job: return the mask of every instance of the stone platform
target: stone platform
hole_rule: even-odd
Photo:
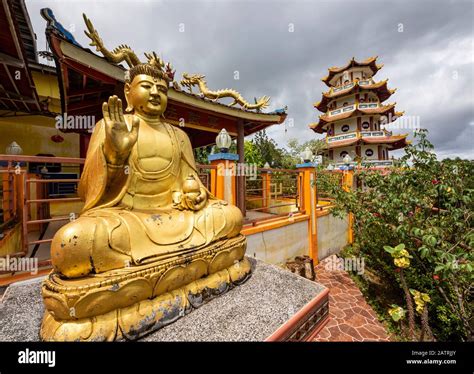
[[[327,320],[328,314],[328,289],[317,283],[308,280],[278,267],[250,258],[254,272],[247,282],[214,299],[175,322],[140,339],[142,341],[253,341],[274,340],[311,340]],[[38,341],[40,326],[44,310],[40,291],[43,278],[38,278],[33,280],[12,284],[6,291],[0,304],[0,341]]]

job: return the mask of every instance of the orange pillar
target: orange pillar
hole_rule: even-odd
[[[351,191],[353,187],[354,175],[354,171],[352,170],[345,170],[343,176],[343,189],[347,192]],[[354,239],[353,228],[353,214],[349,212],[348,217],[348,223],[349,227],[348,234],[348,243],[352,244]]]
[[[261,173],[262,179],[262,208],[266,208],[271,205],[271,171],[267,170],[263,171],[263,169]],[[264,209],[261,211],[265,212],[268,212],[268,209]]]
[[[316,177],[315,166],[311,163],[297,164],[297,167],[302,173],[302,182],[300,188],[300,192],[302,195],[302,208],[309,217],[308,224],[308,241],[309,255],[313,260],[314,264],[318,263],[317,227],[316,200]]]
[[[236,180],[237,168],[236,162],[238,159],[238,155],[230,153],[216,153],[208,156],[208,160],[216,167],[215,179],[211,173],[211,189],[211,190],[215,191],[215,196],[219,199],[224,200],[231,204],[236,205]],[[215,185],[212,185],[214,181]]]
[[[211,161],[211,165],[216,166],[216,170],[213,179],[211,174],[211,190],[214,191],[214,195],[219,199],[224,199],[224,177],[223,172],[224,168],[221,160],[213,160],[215,161]]]

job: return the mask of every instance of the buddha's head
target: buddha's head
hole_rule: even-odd
[[[148,64],[139,64],[129,69],[124,89],[127,105],[127,111],[135,110],[135,113],[147,116],[161,116],[166,110],[168,98],[167,99],[169,81],[163,71],[155,66]]]

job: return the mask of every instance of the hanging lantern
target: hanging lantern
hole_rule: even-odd
[[[61,135],[57,134],[52,136],[51,135],[51,140],[56,143],[60,143],[64,141],[64,139]]]
[[[224,153],[227,153],[231,145],[232,139],[224,127],[220,132],[216,138],[216,144],[220,151]]]

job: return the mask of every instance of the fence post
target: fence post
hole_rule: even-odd
[[[208,160],[210,161],[211,165],[216,166],[217,170],[215,181],[215,187],[211,188],[215,191],[215,196],[219,199],[224,200],[231,204],[236,205],[236,162],[239,158],[238,154],[228,153],[216,153],[208,156]]]
[[[318,264],[317,226],[316,201],[316,179],[315,164],[308,162],[307,163],[297,164],[296,166],[303,175],[302,181],[301,190],[303,196],[302,200],[302,208],[309,217],[308,224],[308,239],[309,255],[315,265]]]
[[[262,181],[262,208],[266,208],[270,205],[271,199],[271,171],[269,170],[263,170],[261,171]],[[267,212],[268,214],[269,210],[267,209],[263,209],[262,212]]]
[[[354,170],[350,169],[348,170],[344,170],[343,175],[343,186],[344,191],[348,192],[352,190],[353,188],[354,174]],[[353,228],[353,219],[354,221],[353,213],[348,213],[348,244],[352,244],[354,239]]]

